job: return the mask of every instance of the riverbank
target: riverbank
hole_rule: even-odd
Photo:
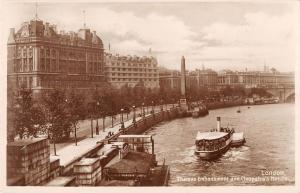
[[[241,99],[238,100],[226,102],[224,100],[223,102],[219,102],[205,103],[205,104],[209,111],[210,110],[219,109],[224,108],[238,106],[246,105],[244,103],[243,105],[243,100]]]
[[[127,134],[140,134],[151,128],[153,126],[163,121],[171,120],[177,118],[179,114],[178,108],[174,107],[167,110],[163,110],[161,111],[136,118],[136,121],[130,120],[124,122],[124,128],[121,127],[121,123],[117,125],[112,128],[106,129],[105,132],[101,131],[99,135],[96,135],[92,138],[87,138],[80,141],[77,146],[73,144],[64,147],[57,151],[57,156],[50,155],[52,158],[59,159],[60,161],[61,170],[62,174],[67,174],[72,171],[73,166],[81,159],[85,157],[91,157],[96,156],[97,152],[102,148],[101,144],[106,144],[111,142],[109,141],[115,141],[120,135]],[[113,133],[110,137],[108,134],[109,132]]]
[[[239,100],[224,102],[226,101],[220,102],[221,101],[209,103],[204,103],[208,109],[209,110],[219,109],[231,107],[240,106],[247,106],[260,105],[277,104],[284,104],[282,103],[270,103],[254,104],[245,104],[245,102],[241,99],[237,99]]]

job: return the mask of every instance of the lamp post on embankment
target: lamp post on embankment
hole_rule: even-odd
[[[154,114],[154,101],[152,101],[151,104],[152,104],[152,108],[151,113]]]
[[[137,107],[133,106],[132,105],[133,109],[133,123],[137,122],[136,121],[136,115],[135,108]]]
[[[96,120],[96,135],[99,135],[99,125],[98,121],[99,117],[98,114],[99,116],[99,108],[100,104],[98,100],[96,104],[97,105],[96,108],[97,108],[96,111],[96,117],[97,115]]]
[[[124,109],[122,107],[121,112],[121,129],[124,129],[126,127],[124,126],[123,113]]]
[[[172,102],[172,107],[174,108],[175,99],[173,97]]]
[[[91,138],[93,138],[93,117],[94,116],[90,115],[91,127]]]
[[[91,103],[88,103],[88,108],[90,112],[90,124],[91,134],[91,138],[93,138],[93,115],[95,114],[95,110],[96,110],[93,102],[89,102]]]
[[[146,104],[142,103],[142,117],[145,117],[145,112],[144,105]]]

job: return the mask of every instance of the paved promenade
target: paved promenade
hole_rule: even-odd
[[[60,159],[60,165],[65,166],[69,164],[73,160],[80,157],[91,149],[95,146],[96,146],[97,142],[103,140],[108,134],[108,132],[112,132],[116,134],[119,130],[121,128],[121,124],[120,123],[118,124],[111,128],[111,127],[106,128],[104,132],[100,129],[99,135],[94,135],[94,137],[93,138],[89,137],[82,140],[77,143],[77,146],[73,143],[66,146],[62,148],[57,150],[57,156],[53,156],[53,152],[51,152],[51,159],[53,158]],[[133,120],[129,120],[124,122],[124,124],[125,128],[131,125]],[[138,121],[142,118],[137,116],[136,121]],[[151,115],[147,115],[145,116],[149,116]]]
[[[78,125],[77,134],[77,140],[78,142],[87,138],[91,138],[91,121],[88,119],[80,121],[79,121]],[[57,143],[56,145],[56,149],[59,150],[67,146],[75,144],[74,132],[71,132],[70,139],[64,142]],[[105,120],[105,125],[104,123],[105,130],[107,129],[111,129],[111,117],[106,117]],[[121,114],[116,114],[113,123],[114,123],[113,127],[119,125]],[[131,120],[133,117],[133,112],[131,111],[128,115],[128,119],[126,114],[124,114],[124,121]],[[101,132],[103,129],[103,120],[99,118],[99,131]],[[152,109],[151,105],[150,107],[144,107],[145,111],[146,114],[150,114],[150,110]],[[140,107],[136,107],[136,115],[138,118],[138,115],[142,112]],[[155,113],[160,111],[160,106],[155,106],[154,109]],[[95,137],[95,132],[96,122],[94,119],[93,123],[94,131],[94,135]],[[171,104],[167,104],[169,105],[164,105],[164,110],[165,108],[166,107],[170,108],[174,105]],[[53,145],[50,145],[51,152],[53,155],[54,150],[53,149]]]

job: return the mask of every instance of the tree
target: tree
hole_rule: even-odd
[[[106,100],[108,107],[108,115],[111,116],[111,127],[113,127],[113,125],[114,115],[117,114],[118,110],[117,112],[116,103],[116,99],[115,101],[114,96],[111,92],[110,94],[106,95]]]
[[[82,95],[80,94],[75,94],[74,90],[73,89],[70,95],[67,100],[67,104],[69,116],[72,127],[73,131],[74,130],[75,144],[77,147],[77,126],[80,119],[84,116],[85,112],[84,103],[84,99]]]
[[[105,130],[105,119],[107,115],[108,117],[110,110],[110,97],[107,92],[103,92],[105,93],[101,96],[100,105],[101,106],[99,110],[100,110],[100,114],[102,117],[103,121],[102,128],[104,132]]]
[[[277,69],[273,68],[271,68],[270,71],[274,74],[278,73]]]
[[[228,84],[225,88],[221,89],[222,94],[225,96],[232,96],[232,92],[233,90]]]
[[[53,144],[54,148],[54,155],[56,155],[56,142],[57,142],[65,138],[69,137],[72,125],[71,122],[70,114],[68,112],[65,91],[61,90],[54,90],[44,95],[43,100],[44,98],[43,103],[45,119],[45,128],[49,138],[50,138]]]
[[[41,110],[34,103],[32,96],[32,90],[21,88],[18,95],[14,97],[13,103],[8,110],[10,111],[9,115],[11,116],[14,129],[19,138],[22,139],[25,137],[31,137],[29,136],[37,137],[37,134],[39,130],[39,128],[41,124]]]
[[[249,94],[249,96],[253,96],[255,94],[261,97],[269,97],[273,95],[269,93],[268,93],[265,88],[251,88],[251,90]]]

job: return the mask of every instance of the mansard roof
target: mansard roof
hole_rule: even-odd
[[[32,20],[29,22],[24,22],[19,30],[14,34],[10,34],[9,38],[8,43],[12,43],[14,37],[14,40],[27,38],[29,37],[33,37],[42,38],[45,40],[54,42],[62,44],[75,45],[88,45],[103,48],[103,43],[99,36],[97,36],[95,31],[94,30],[91,34],[90,29],[79,29],[78,33],[70,31],[70,32],[65,33],[64,31],[60,31],[60,33],[57,32],[56,27],[55,25],[50,25],[48,22],[44,23],[43,21],[39,20]],[[14,33],[14,30],[11,30],[11,33]]]

